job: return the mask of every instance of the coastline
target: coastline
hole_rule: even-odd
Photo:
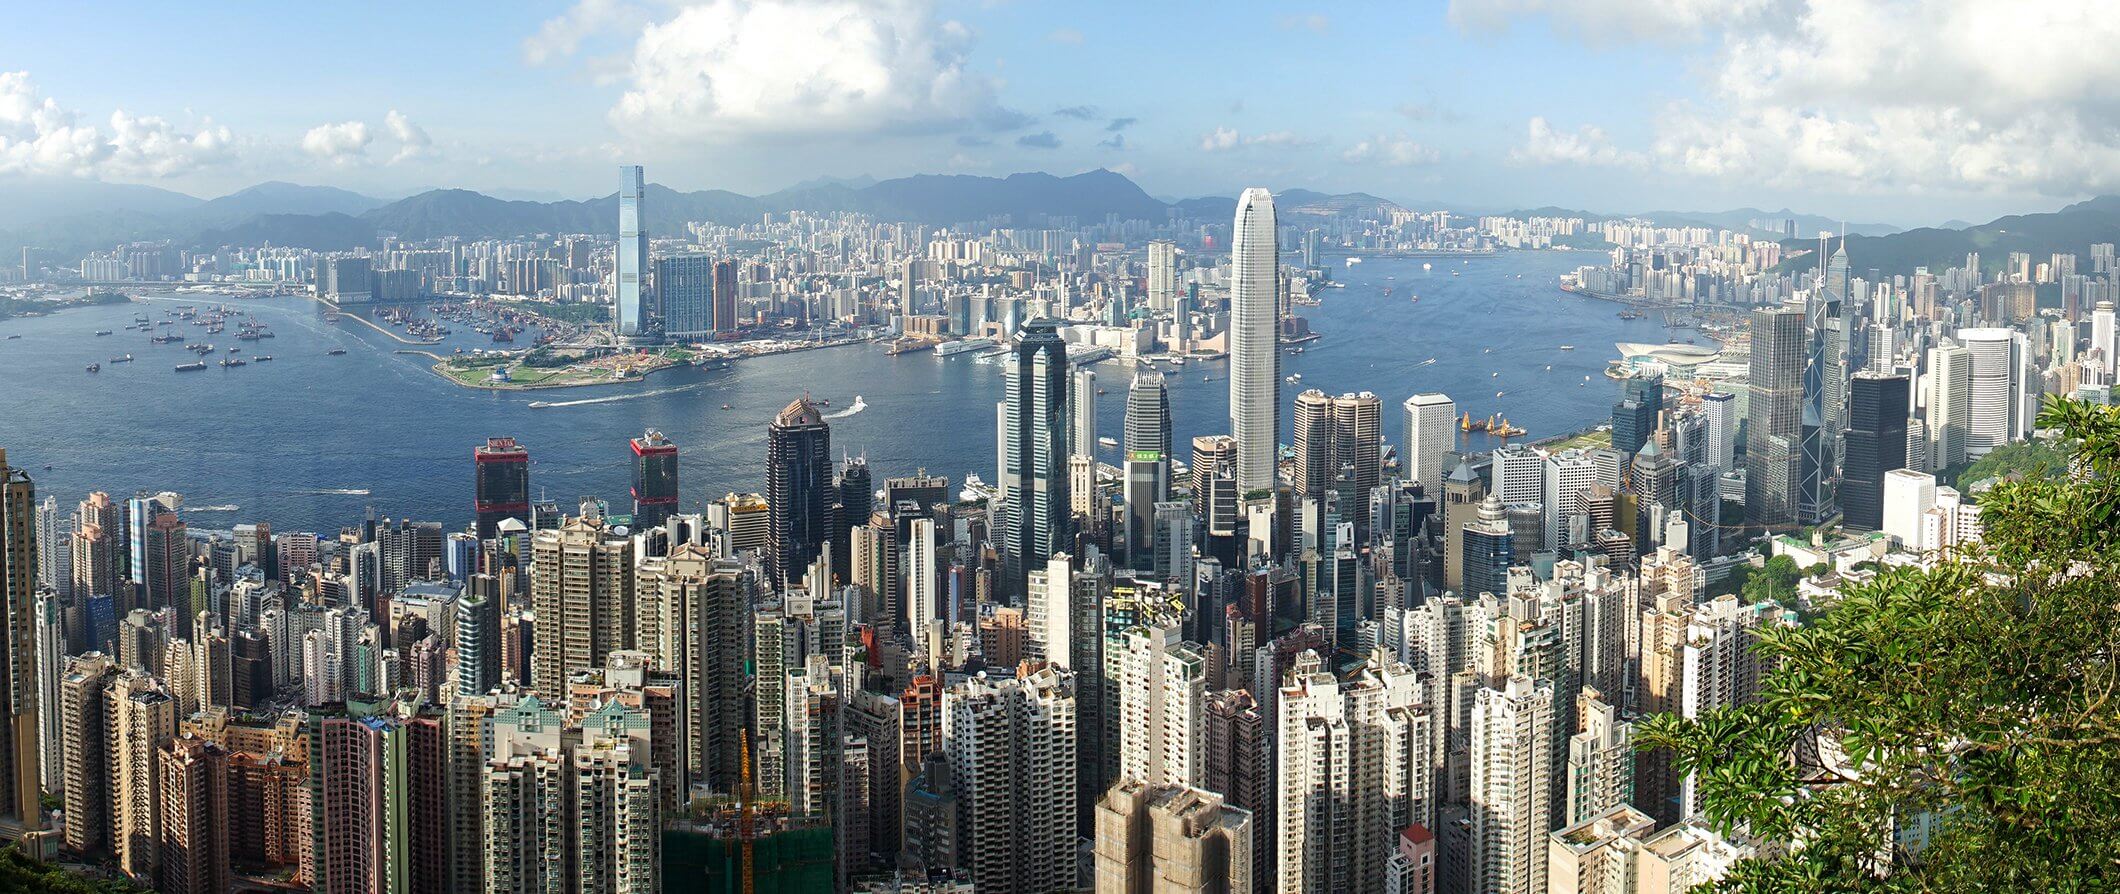
[[[647,371],[636,377],[587,381],[571,381],[515,383],[470,382],[451,374],[446,368],[450,361],[448,357],[424,350],[398,349],[393,354],[420,355],[435,361],[428,368],[442,379],[458,386],[482,391],[511,392],[622,385],[644,382],[657,373],[693,366],[693,363],[673,363]],[[779,350],[748,354],[727,358],[731,362],[746,359],[866,344],[874,339],[861,338],[813,345],[800,345]]]

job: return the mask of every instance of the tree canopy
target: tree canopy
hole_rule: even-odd
[[[1695,775],[1704,816],[1720,828],[1771,842],[1802,842],[1743,862],[1716,886],[1724,891],[2099,891],[2120,886],[2120,679],[2115,660],[2120,634],[2120,409],[2054,399],[2040,413],[2040,425],[2060,429],[2081,462],[2075,476],[2002,483],[1983,502],[1984,544],[1922,568],[1885,567],[1872,580],[1847,585],[1840,600],[1805,625],[1762,632],[1757,647],[1769,666],[1758,702],[1708,711],[1694,720],[1664,714],[1645,721],[1638,738],[1643,748],[1670,748],[1678,771]]]

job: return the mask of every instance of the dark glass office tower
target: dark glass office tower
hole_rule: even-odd
[[[1840,494],[1844,526],[1853,530],[1875,530],[1882,526],[1882,487],[1885,473],[1905,467],[1909,412],[1910,381],[1906,375],[1863,372],[1853,376],[1843,478]]]
[[[769,528],[767,540],[768,570],[776,586],[799,582],[830,537],[831,508],[838,498],[830,455],[830,431],[817,405],[806,395],[790,403],[769,425],[767,467],[769,514]]]
[[[1663,379],[1659,376],[1637,376],[1623,381],[1621,400],[1612,408],[1612,447],[1622,453],[1623,459],[1631,459],[1656,428],[1658,416],[1663,408]]]
[[[848,457],[842,463],[837,481],[832,530],[832,571],[840,581],[851,581],[851,531],[866,524],[873,510],[874,497],[871,474],[864,457]]]
[[[1067,473],[1069,364],[1060,321],[1040,318],[1023,324],[1007,362],[999,461],[1003,507],[1000,539],[1008,587],[1021,594],[1029,571],[1043,567],[1053,554],[1072,548],[1073,529]]]
[[[529,482],[527,449],[518,445],[513,438],[490,438],[486,445],[475,449],[474,457],[476,473],[475,494],[476,533],[481,539],[492,538],[498,521],[507,518],[529,519]]]
[[[641,437],[629,441],[633,459],[631,492],[634,502],[634,530],[644,530],[660,526],[679,509],[678,447],[658,431],[649,430]]]

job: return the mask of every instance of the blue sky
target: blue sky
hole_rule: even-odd
[[[1404,202],[1494,208],[1556,205],[1614,211],[1758,206],[1913,224],[2052,207],[2120,186],[2120,104],[2110,99],[2120,24],[2086,0],[2035,0],[1998,14],[1977,0],[1488,0],[1327,4],[856,0],[587,1],[579,3],[264,6],[34,5],[11,11],[0,51],[0,174],[89,176],[214,195],[270,178],[335,185],[386,196],[437,186],[574,197],[610,192],[619,161],[649,164],[651,179],[677,187],[766,192],[810,177],[1118,169],[1160,197],[1232,192],[1246,185],[1368,191]]]

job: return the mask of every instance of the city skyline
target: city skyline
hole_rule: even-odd
[[[582,0],[521,10],[321,9],[314,17],[115,16],[99,70],[34,51],[0,79],[0,247],[0,490],[0,886],[310,894],[1501,894],[2100,889],[2113,875],[2120,730],[2112,582],[2120,565],[2120,195],[1968,228],[1897,231],[1876,221],[2120,191],[2120,140],[2102,92],[2115,17],[2076,0],[2006,10],[1973,0],[1663,0],[1642,4],[1483,0],[1309,12],[1256,4],[1130,9],[966,0]],[[592,201],[506,202],[456,189],[394,202],[285,183],[206,203],[140,187],[229,181],[267,168],[385,191],[429,179],[603,183]],[[1098,164],[1084,175],[832,180],[832,158],[905,169],[948,153],[948,169]],[[1805,210],[1614,215],[1569,209],[1605,198],[1678,207],[1741,191],[1799,197]],[[129,72],[155,28],[167,47],[239,41],[150,85]],[[1357,183],[1510,199],[1506,213],[1309,189]],[[104,125],[43,93],[43,72],[127,99]],[[704,171],[734,184],[817,177],[788,196],[676,191]],[[284,62],[302,56],[268,92],[230,73]],[[181,94],[182,120],[128,109]],[[31,42],[71,16],[21,15]],[[2031,48],[2083,61],[2014,65]],[[391,95],[380,120],[345,104]]]
[[[1972,3],[1647,5],[1627,10],[1474,0],[1367,9],[1304,10],[1247,4],[1209,18],[1175,11],[975,3],[727,2],[663,7],[595,0],[475,18],[422,8],[427,28],[382,27],[393,15],[338,9],[283,22],[140,8],[95,62],[59,50],[74,22],[48,9],[23,10],[0,44],[0,177],[82,177],[156,185],[209,197],[271,179],[339,186],[389,199],[433,187],[468,187],[515,199],[605,196],[611,163],[655,165],[673,187],[763,193],[817,178],[1112,168],[1166,198],[1230,193],[1258,181],[1489,210],[1552,204],[1616,213],[1758,206],[1909,226],[2043,209],[2120,188],[2091,64],[2067,78],[2027,78],[2007,66],[2013,42],[1955,55],[1947,49],[1973,32],[2019,42],[2050,31],[2095,48],[2114,26],[2089,3],[2051,3],[1998,22],[1999,11]],[[1935,42],[1952,63],[1924,80],[1873,57],[1871,41],[1905,36]],[[238,26],[250,35],[245,52],[174,67],[158,60],[157,45],[219,39]],[[405,62],[377,72],[301,51],[323,36],[373,44]],[[1228,47],[1265,63],[1221,85],[1192,76]],[[581,121],[570,137],[522,127],[512,110],[529,107]],[[1196,102],[1156,103],[1134,90],[1139,83],[1189,84]],[[276,70],[272,93],[244,86],[258,67]],[[808,94],[771,86],[793,77],[814,85]],[[1614,82],[1653,85],[1621,96],[1601,87]]]

